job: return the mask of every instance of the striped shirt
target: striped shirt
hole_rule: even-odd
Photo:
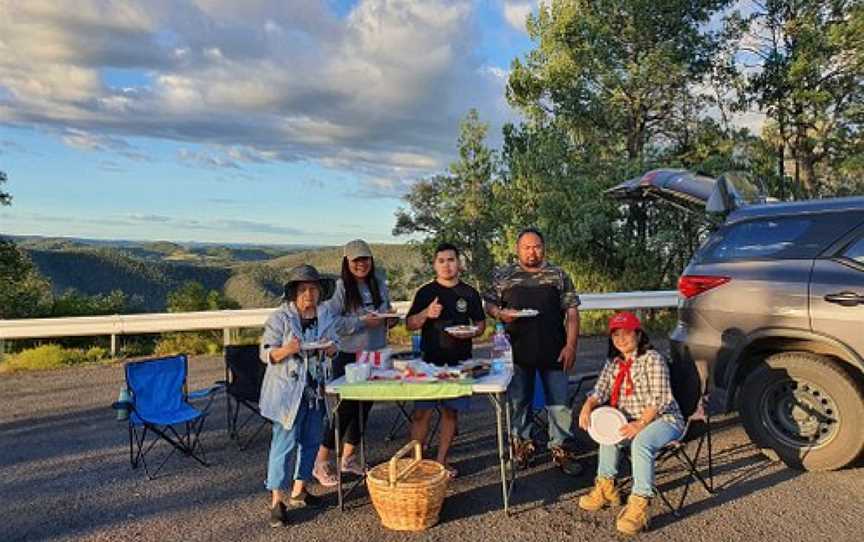
[[[645,409],[656,406],[658,419],[662,419],[679,429],[684,429],[684,419],[672,392],[668,363],[661,354],[655,350],[648,350],[645,354],[636,357],[630,371],[633,384],[633,392],[630,396],[625,394],[626,382],[622,384],[617,408],[623,412],[630,421],[640,419]],[[615,360],[608,360],[602,369],[591,395],[601,404],[607,403],[610,398],[614,382],[620,370],[620,364]]]

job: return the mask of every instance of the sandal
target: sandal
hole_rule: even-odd
[[[324,487],[332,487],[338,484],[337,474],[332,464],[328,461],[326,462],[316,462],[313,469],[313,477]]]
[[[347,457],[343,457],[341,464],[341,469],[343,473],[347,473],[354,474],[360,476],[364,476],[366,473],[364,468],[360,464],[355,454]]]

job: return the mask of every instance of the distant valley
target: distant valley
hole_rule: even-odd
[[[106,294],[118,289],[137,300],[140,309],[150,313],[165,310],[167,295],[187,281],[197,281],[209,289],[220,290],[245,308],[270,307],[278,304],[287,270],[301,263],[310,263],[326,274],[338,275],[341,263],[341,247],[277,246],[192,244],[166,242],[98,241],[82,239],[19,237],[14,240],[29,254],[40,273],[51,280],[55,293],[73,289],[88,295]],[[376,264],[386,270],[394,299],[408,299],[429,276],[417,251],[409,245],[372,244]]]

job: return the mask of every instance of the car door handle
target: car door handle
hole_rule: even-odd
[[[846,291],[837,293],[827,294],[824,297],[825,301],[842,305],[843,306],[854,306],[860,304],[864,304],[864,296],[855,293]]]

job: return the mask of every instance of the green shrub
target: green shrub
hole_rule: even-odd
[[[13,355],[8,356],[6,360],[0,367],[3,372],[38,370],[44,370],[79,364],[90,360],[84,351],[75,349],[67,349],[55,344],[49,344],[25,350]]]
[[[85,359],[89,362],[96,362],[104,360],[109,359],[110,355],[108,349],[101,347],[97,346],[93,346],[88,349],[84,354]]]
[[[196,354],[216,354],[222,351],[222,343],[214,340],[212,336],[193,332],[191,333],[173,333],[164,335],[155,345],[154,353],[159,356],[178,354],[182,353],[191,355]]]

